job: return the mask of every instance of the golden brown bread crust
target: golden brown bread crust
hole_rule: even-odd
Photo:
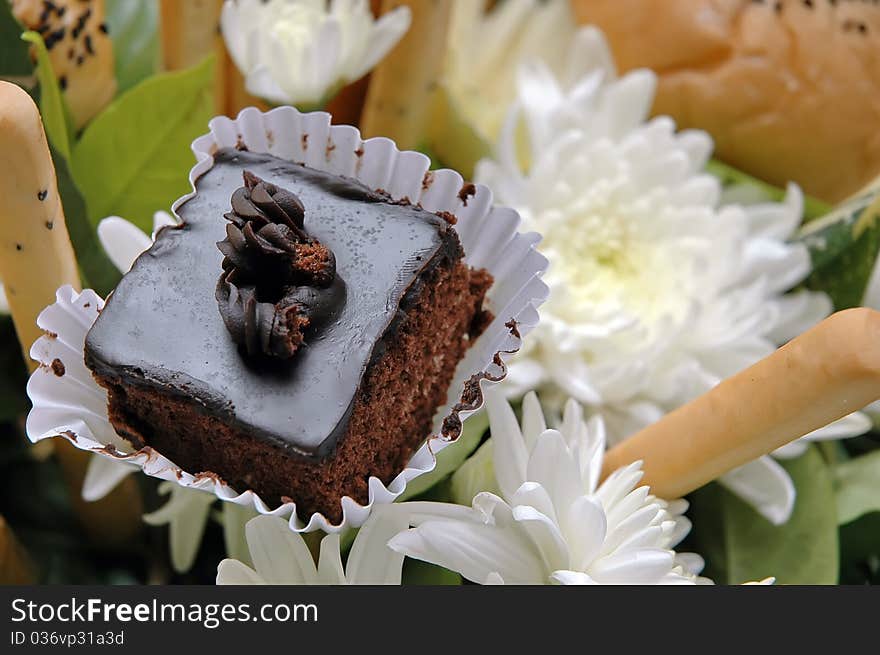
[[[854,308],[835,313],[752,366],[723,381],[711,390],[632,436],[608,451],[603,464],[603,476],[634,461],[642,460],[644,473],[642,484],[650,485],[652,493],[663,498],[679,498],[735,468],[864,407],[880,398],[880,312],[866,308]]]
[[[681,127],[696,127],[709,131],[716,141],[716,155],[722,160],[779,186],[794,180],[810,194],[830,202],[839,201],[865,185],[880,172],[880,3],[849,0],[570,0],[579,22],[597,25],[605,32],[621,71],[647,66],[658,72],[659,82],[654,113],[672,115]]]

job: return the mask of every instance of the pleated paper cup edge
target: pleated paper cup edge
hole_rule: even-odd
[[[535,249],[539,236],[517,232],[520,220],[515,210],[493,206],[491,190],[482,185],[465,183],[457,172],[446,169],[429,171],[430,159],[421,153],[399,150],[394,142],[383,137],[362,140],[356,127],[330,125],[330,115],[320,111],[304,114],[289,106],[264,112],[248,107],[234,119],[221,116],[209,121],[210,132],[196,139],[191,146],[197,160],[189,175],[192,191],[177,200],[171,208],[175,212],[196,194],[196,181],[213,167],[215,152],[228,147],[273,155],[320,170],[355,178],[370,187],[433,212],[447,211],[458,217],[457,231],[463,243],[466,262],[475,267],[515,272],[513,302],[519,305],[506,316],[498,316],[471,348],[492,336],[491,357],[467,379],[454,378],[449,393],[459,401],[447,403],[433,433],[413,455],[405,468],[387,486],[372,475],[368,481],[368,502],[364,506],[347,496],[341,498],[342,520],[336,525],[319,513],[313,513],[305,522],[297,515],[295,502],[272,507],[251,490],[238,494],[213,473],[189,474],[149,446],[127,454],[97,441],[84,421],[75,434],[68,425],[29,436],[33,441],[60,436],[82,450],[138,465],[148,475],[214,494],[223,501],[253,506],[257,512],[287,518],[291,529],[298,532],[322,531],[335,532],[364,523],[373,505],[391,503],[402,494],[410,481],[435,469],[436,454],[455,440],[440,435],[437,427],[449,420],[460,425],[483,405],[483,387],[501,382],[506,375],[505,358],[519,349],[523,338],[538,322],[537,310],[550,292],[541,277],[548,263]],[[521,250],[522,262],[505,261],[504,252]],[[491,301],[500,280],[496,278],[486,297]],[[485,224],[493,219],[500,227],[495,235]],[[40,373],[49,363],[43,362],[32,378]],[[32,413],[46,409],[35,404]],[[469,261],[473,252],[480,261]]]

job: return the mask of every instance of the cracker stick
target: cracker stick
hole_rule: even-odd
[[[178,0],[160,0],[160,28],[163,64],[166,70],[178,70],[192,67],[214,51],[218,30],[220,12],[224,0],[189,0],[185,3]]]
[[[242,76],[226,51],[219,25],[224,0],[160,0],[160,17],[163,67],[168,71],[180,70],[194,66],[212,53],[216,54],[214,79],[215,109],[218,114],[234,116],[244,107],[252,105],[265,109],[265,104],[246,92]]]
[[[880,398],[880,313],[863,307],[838,312],[749,368],[727,379],[708,392],[609,450],[604,461],[603,476],[636,460],[643,460],[644,483],[650,485],[654,494],[666,498],[679,498],[729,471],[863,407]]]
[[[453,2],[435,0],[404,3],[399,0],[383,0],[381,13],[386,13],[403,4],[409,4],[412,14],[411,26],[401,41],[373,71],[361,120],[361,131],[365,137],[385,136],[394,140],[401,149],[417,148],[425,138],[430,108],[442,69]]]
[[[29,368],[33,371],[38,364],[29,358],[30,345],[43,333],[35,322],[38,314],[55,300],[56,289],[66,283],[78,289],[80,284],[75,256],[68,236],[62,204],[57,188],[55,171],[38,109],[29,95],[16,85],[0,81],[0,230],[0,277],[4,284],[15,328]],[[85,503],[81,498],[82,483],[90,455],[59,439],[55,450],[78,515],[89,533],[97,542],[108,543],[130,538],[140,527],[139,509],[142,502],[135,483],[132,479],[125,480],[112,495],[95,503]]]
[[[55,171],[38,109],[29,95],[16,85],[0,81],[0,215],[0,277],[4,284],[13,320],[26,361],[32,371],[36,366],[28,354],[31,345],[42,333],[36,323],[36,317],[46,306],[54,302],[56,289],[66,284],[79,288],[78,269],[66,227],[61,200],[58,192]]]

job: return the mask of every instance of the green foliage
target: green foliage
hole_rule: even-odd
[[[490,438],[478,449],[474,455],[464,462],[460,468],[452,475],[450,487],[452,502],[469,506],[477,493],[487,491],[500,495],[494,472],[493,455],[494,442]]]
[[[438,566],[417,560],[406,558],[404,562],[401,581],[404,585],[439,586],[462,585],[462,579],[459,574]]]
[[[863,515],[854,521],[841,526],[839,531],[840,539],[840,584],[880,584],[880,512],[872,512]]]
[[[880,512],[880,451],[875,451],[865,455],[845,461],[835,466],[833,471],[837,502],[837,514],[839,523],[843,525],[851,522],[870,512]]]
[[[804,227],[798,238],[809,249],[813,265],[813,272],[807,280],[807,287],[827,292],[838,310],[860,305],[869,281],[880,246],[880,195],[874,194],[863,195],[841,206],[826,216]]]
[[[718,160],[711,160],[706,167],[707,172],[718,177],[723,186],[741,186],[753,189],[758,196],[765,198],[769,201],[780,202],[786,194],[784,190],[749,175]],[[807,222],[826,214],[831,210],[830,206],[819,200],[809,197],[804,198],[804,217]]]
[[[23,29],[13,15],[9,2],[0,2],[0,78],[10,79],[21,78],[26,78],[32,75],[33,69],[28,50],[28,46],[19,39]]]
[[[11,317],[7,315],[0,315],[0,344],[4,344],[0,349],[0,421],[12,421],[29,407],[25,392],[27,373]]]
[[[21,35],[21,39],[32,44],[36,57],[36,71],[40,89],[39,108],[46,133],[49,141],[66,159],[70,160],[71,148],[71,119],[62,94],[50,63],[48,54],[41,36],[37,32],[29,31]]]
[[[150,552],[146,547],[109,550],[106,545],[91,542],[81,528],[71,503],[70,493],[55,458],[35,459],[33,446],[14,423],[0,423],[0,513],[9,523],[37,568],[38,582],[45,584],[141,584],[146,582]]]
[[[95,227],[89,220],[84,200],[73,180],[68,162],[55,148],[50,147],[55,168],[58,186],[70,239],[75,252],[83,280],[83,286],[92,288],[104,297],[116,286],[121,277],[120,273],[108,258],[99,241]]]
[[[471,455],[480,443],[488,427],[489,422],[487,412],[481,411],[470,417],[463,424],[462,434],[455,442],[449,445],[437,454],[437,465],[432,472],[418,477],[408,484],[407,488],[397,501],[403,501],[424,493],[449,476],[460,467],[465,460]]]
[[[114,48],[115,70],[119,93],[126,91],[155,73],[158,67],[160,51],[158,36],[158,2],[133,2],[129,0],[106,0],[106,18]]]
[[[720,582],[735,584],[774,576],[779,584],[835,584],[838,578],[838,529],[832,472],[814,445],[802,457],[782,463],[794,481],[797,491],[797,499],[792,517],[785,525],[773,526],[739,498],[715,484],[692,496],[692,511],[688,514],[694,523],[694,532],[689,545],[705,556],[708,566],[706,573]]]
[[[207,124],[213,114],[213,59],[209,58],[200,65],[185,71],[157,75],[141,83],[117,99],[88,126],[73,153],[74,178],[85,198],[89,217],[93,225],[108,215],[119,215],[131,221],[147,232],[151,231],[153,212],[168,208],[175,200],[189,191],[188,173],[194,162],[190,147],[191,141],[207,131]]]

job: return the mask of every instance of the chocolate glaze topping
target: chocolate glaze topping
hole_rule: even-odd
[[[304,227],[304,207],[297,195],[262,180],[248,171],[243,171],[244,184],[231,195],[232,212],[227,213],[226,239],[216,244],[224,255],[223,268],[215,293],[222,319],[233,340],[251,357],[264,356],[287,359],[293,356],[303,343],[307,329],[312,332],[336,314],[345,298],[345,286],[336,272],[336,262],[332,251],[306,233]]]
[[[443,218],[415,207],[396,204],[353,180],[317,171],[267,155],[229,149],[216,152],[214,166],[196,182],[196,195],[177,209],[183,226],[160,230],[155,244],[143,254],[113,292],[86,340],[86,363],[94,372],[125,385],[135,385],[194,400],[213,416],[297,454],[314,458],[328,455],[347,428],[350,413],[365,370],[383,352],[417,296],[422,276],[449,258],[458,258],[462,251],[455,232]],[[315,331],[307,331],[293,358],[243,357],[220,314],[215,293],[224,256],[216,245],[228,236],[224,213],[229,211],[231,197],[241,187],[244,170],[296,196],[305,209],[301,216],[291,197],[268,193],[288,218],[273,215],[273,224],[299,230],[334,253],[338,279],[345,280],[345,298],[331,318]],[[238,259],[243,268],[280,265],[285,259],[254,262]],[[239,194],[232,211],[242,217],[252,211]]]

